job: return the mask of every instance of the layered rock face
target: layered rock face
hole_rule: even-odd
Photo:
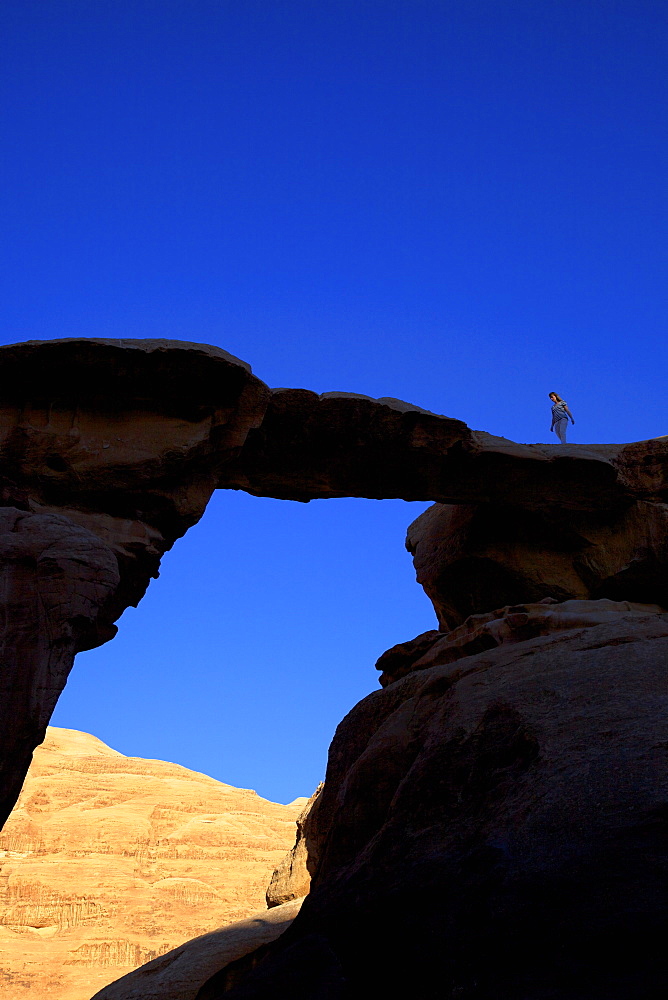
[[[264,907],[264,894],[272,871],[294,839],[295,822],[303,803],[285,806],[266,801],[250,790],[238,789],[171,763],[126,757],[86,733],[50,727],[44,744],[38,748],[18,803],[0,836],[0,994],[8,1000],[41,997],[57,1000],[86,1000],[102,986],[192,937],[245,918]]]

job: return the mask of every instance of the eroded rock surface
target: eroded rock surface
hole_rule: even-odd
[[[364,699],[340,724],[330,750],[327,775],[310,830],[319,858],[309,894],[295,922],[239,984],[227,992],[209,990],[206,1000],[293,997],[349,1000],[383,994],[464,1000],[630,1000],[662,996],[668,986],[664,939],[668,924],[668,902],[665,894],[668,713],[658,710],[668,702],[668,613],[633,614],[609,609],[607,620],[495,647],[450,663],[416,671]]]
[[[278,389],[273,391],[263,422],[249,438],[238,460],[226,469],[220,485],[240,488],[257,495],[304,501],[327,497],[360,496],[375,498],[421,499],[425,496],[441,496],[444,488],[443,459],[454,449],[472,445],[472,431],[461,421],[435,414],[395,399],[375,399],[350,393],[333,392],[320,395],[305,389]]]
[[[266,801],[250,790],[239,789],[174,764],[123,756],[89,734],[50,727],[45,743],[37,749],[18,803],[0,835],[0,995],[8,1000],[41,997],[57,1000],[88,1000],[95,991],[132,969],[207,931],[247,918],[265,907],[265,891],[272,872],[293,842],[300,804],[286,806]],[[225,940],[240,942],[232,931]],[[220,961],[202,980],[220,968]],[[247,950],[262,942],[253,939]]]

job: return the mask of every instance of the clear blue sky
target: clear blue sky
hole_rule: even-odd
[[[5,0],[0,7],[2,155],[2,342],[72,336],[171,337],[217,344],[248,361],[268,384],[396,396],[519,441],[549,441],[548,390],[560,391],[576,414],[573,441],[626,441],[667,433],[666,236],[668,5],[662,0],[55,0]],[[404,528],[425,505],[345,500],[296,505],[230,493],[216,496],[200,525],[175,547],[139,609],[127,612],[115,642],[80,657],[53,722],[93,732],[123,752],[171,759],[283,801],[309,792],[322,775],[328,742],[339,717],[377,683],[373,662],[382,649],[434,625],[403,548]]]

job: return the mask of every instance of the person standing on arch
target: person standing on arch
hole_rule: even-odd
[[[574,418],[566,402],[555,392],[550,392],[549,397],[552,402],[552,421],[550,431],[554,430],[562,444],[566,444],[566,431],[569,417],[574,426]]]

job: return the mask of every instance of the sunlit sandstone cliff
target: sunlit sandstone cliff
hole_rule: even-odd
[[[123,756],[89,734],[50,727],[45,743],[37,749],[19,801],[0,836],[0,997],[4,1000],[86,1000],[102,986],[192,937],[245,917],[264,907],[266,886],[273,870],[295,838],[295,820],[303,803],[284,806],[261,799],[254,791],[236,788],[174,764]]]

